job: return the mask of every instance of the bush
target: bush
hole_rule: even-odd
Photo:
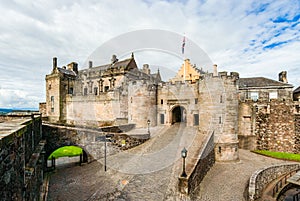
[[[52,157],[56,158],[56,159],[60,157],[72,157],[81,155],[83,151],[82,152],[82,148],[74,146],[66,146],[62,147],[58,149],[53,152],[52,153],[48,158],[48,160],[51,160]]]

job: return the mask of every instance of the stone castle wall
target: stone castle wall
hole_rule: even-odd
[[[300,114],[295,114],[295,149],[294,147],[295,153],[300,153]]]
[[[32,119],[28,119],[24,117],[24,119],[17,129],[8,134],[4,137],[0,139],[0,196],[2,200],[38,200],[40,195],[40,187],[42,184],[43,176],[43,161],[44,157],[42,153],[44,144],[41,140],[42,136],[41,129],[41,116],[32,116]],[[9,120],[20,119],[20,117],[5,117],[6,120],[9,124]]]
[[[200,96],[199,94],[200,110],[200,124],[199,128],[201,132],[205,134],[209,132],[214,131],[216,147],[215,154],[216,152],[216,160],[220,161],[237,160],[238,158],[238,143],[237,134],[238,126],[237,115],[238,101],[237,94],[236,79],[238,79],[238,73],[232,73],[229,75],[225,72],[220,72],[218,76],[213,76],[212,74],[208,74],[204,79],[200,80],[199,86]]]
[[[175,107],[183,107],[185,111],[183,111],[183,118],[187,125],[188,126],[195,126],[194,118],[194,114],[199,114],[199,92],[197,83],[192,84],[189,82],[184,83],[178,81],[173,84],[171,83],[162,84],[158,86],[157,108],[157,119],[159,125],[164,124],[171,125],[173,122],[173,116],[172,112]]]
[[[295,152],[295,128],[293,106],[293,101],[287,101],[271,100],[269,104],[269,109],[264,107],[262,108],[258,108],[256,113],[255,134],[257,138],[257,149],[261,149],[274,151],[287,152]]]
[[[137,80],[139,81],[134,81],[130,83],[129,82],[128,91],[128,122],[136,124],[136,127],[142,127],[146,128],[148,126],[147,121],[150,120],[150,126],[156,126],[157,118],[156,120],[157,106],[157,92],[156,87],[153,83],[142,80]]]

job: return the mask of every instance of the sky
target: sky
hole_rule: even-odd
[[[239,72],[240,77],[257,77],[261,76],[277,80],[279,71],[287,70],[288,82],[296,87],[300,86],[300,0],[264,0],[260,1],[252,0],[243,1],[239,0],[163,0],[159,1],[143,0],[43,0],[0,0],[0,108],[38,108],[38,102],[45,102],[45,75],[50,73],[52,69],[52,58],[57,56],[59,67],[75,61],[79,64],[79,69],[84,69],[87,58],[100,46],[106,42],[120,35],[140,30],[151,29],[163,30],[186,36],[187,40],[185,49],[189,50],[188,41],[192,41],[196,44],[208,55],[212,62],[218,65],[219,71]],[[165,53],[161,54],[149,51],[145,51],[139,54],[134,54],[140,68],[143,63],[147,62],[154,71],[160,66],[164,66],[168,69],[175,72],[179,69],[182,61]],[[108,64],[111,58],[105,58]]]

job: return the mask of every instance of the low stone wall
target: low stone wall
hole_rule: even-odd
[[[104,157],[104,140],[106,135],[109,135],[110,140],[107,140],[107,155],[112,155],[117,153],[123,150],[130,149],[143,143],[148,139],[140,139],[132,137],[122,133],[119,133],[121,129],[116,127],[112,127],[95,129],[72,127],[49,124],[43,123],[43,134],[47,142],[45,146],[46,156],[47,157],[54,151],[58,148],[63,146],[67,146],[72,145],[81,147],[87,156],[87,158],[82,162],[90,162],[98,159]],[[134,127],[134,125],[125,125],[120,128],[127,130]],[[109,131],[117,131],[115,133]]]
[[[208,138],[203,147],[200,153],[200,157],[197,162],[193,169],[191,174],[190,174],[186,177],[179,177],[179,191],[184,194],[188,194],[191,198],[193,201],[197,196],[199,191],[200,185],[201,182],[207,173],[214,164],[215,162],[214,140],[214,134],[212,133]]]
[[[247,201],[253,201],[257,200],[262,197],[261,196],[263,191],[270,182],[283,175],[296,170],[300,168],[300,164],[298,163],[289,163],[291,164],[286,164],[270,166],[262,169],[258,170],[250,177],[248,190]]]
[[[43,156],[41,153],[43,149],[43,143],[41,143],[41,139],[42,135],[41,130],[41,118],[39,115],[31,116],[6,116],[1,118],[6,121],[17,119],[24,118],[24,121],[19,121],[19,123],[15,123],[19,127],[15,130],[8,131],[5,137],[0,138],[0,199],[9,201],[10,200],[38,200],[43,177]],[[10,124],[14,122],[13,120]]]

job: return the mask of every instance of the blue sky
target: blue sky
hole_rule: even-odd
[[[58,64],[62,66],[74,61],[78,62],[80,68],[92,52],[103,43],[121,34],[142,29],[161,29],[181,34],[185,33],[186,37],[200,46],[209,56],[214,63],[218,64],[219,70],[239,72],[241,77],[263,76],[277,80],[278,73],[283,70],[288,70],[288,81],[295,86],[300,86],[300,13],[300,2],[296,0],[249,1],[231,0],[207,0],[163,1],[117,0],[113,1],[105,0],[84,1],[80,0],[55,0],[51,1],[41,0],[32,1],[24,0],[1,0],[0,9],[1,14],[0,27],[0,107],[38,107],[38,103],[45,101],[45,75],[50,73],[52,57],[58,57]],[[146,62],[157,66],[165,66],[175,71],[180,67],[180,61],[172,61],[165,55],[159,58],[149,56]],[[185,48],[188,49],[188,40]],[[108,63],[110,58],[106,58]]]

